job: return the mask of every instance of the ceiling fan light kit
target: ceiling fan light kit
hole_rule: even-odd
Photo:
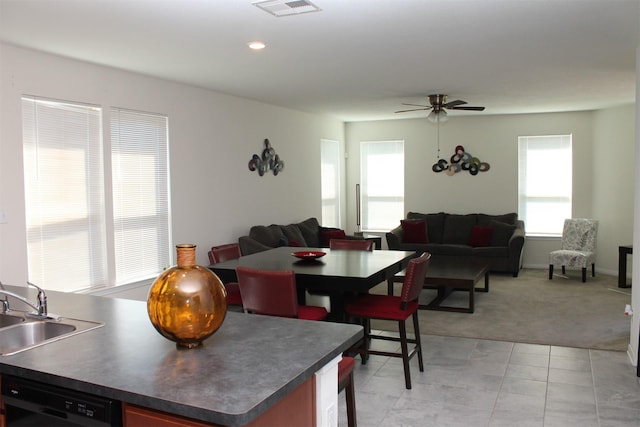
[[[431,111],[427,117],[427,119],[433,123],[437,123],[439,122],[443,123],[447,121],[448,121],[448,116],[446,111],[442,110],[441,110],[437,112],[435,111]]]

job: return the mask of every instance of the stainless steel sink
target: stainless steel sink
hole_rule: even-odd
[[[22,316],[18,316],[2,313],[4,314],[0,314],[0,328],[17,324],[24,322],[24,317]]]
[[[14,322],[14,324],[0,323],[0,336],[0,355],[11,355],[55,341],[70,337],[103,326],[102,323],[66,318],[41,320],[29,318],[26,314],[18,315],[13,315],[17,312],[13,311],[11,315],[5,314],[0,315],[1,322]],[[6,320],[10,317],[14,318],[14,320]]]

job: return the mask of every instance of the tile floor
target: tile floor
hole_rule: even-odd
[[[411,360],[412,390],[405,390],[401,359],[371,355],[367,365],[361,365],[357,355],[355,373],[357,422],[360,427],[432,426],[443,427],[507,426],[512,427],[555,427],[559,426],[584,427],[640,427],[640,379],[625,352],[606,351],[425,335],[423,339],[424,373],[419,371],[416,357]],[[339,395],[339,426],[347,426],[344,392]],[[379,343],[375,345],[396,345],[385,342]]]

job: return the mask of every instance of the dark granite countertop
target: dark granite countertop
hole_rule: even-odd
[[[239,426],[249,423],[310,377],[323,366],[362,338],[362,327],[354,325],[286,319],[230,312],[219,330],[204,342],[203,346],[190,350],[177,350],[175,344],[161,336],[153,327],[148,318],[145,302],[49,291],[47,295],[49,312],[66,317],[106,323],[103,327],[76,335],[10,356],[0,356],[0,374],[10,374],[187,417],[228,426]],[[35,290],[19,287],[6,288],[35,300]],[[28,309],[15,299],[10,302],[13,309]]]

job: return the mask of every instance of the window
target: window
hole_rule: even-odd
[[[168,147],[168,117],[115,108],[111,108],[112,175],[115,264],[115,284],[120,285],[146,279],[157,276],[162,269],[170,264],[170,241]]]
[[[321,142],[321,184],[322,206],[322,225],[329,227],[336,227],[340,229],[340,154],[338,141],[328,140],[323,139]]]
[[[101,107],[32,97],[23,97],[23,143],[29,280],[48,289],[74,291],[125,284],[155,277],[171,262],[170,243],[168,173],[168,126],[167,117],[111,108],[111,170],[105,170]]]
[[[29,280],[39,286],[54,290],[78,290],[93,285],[103,285],[107,283],[105,211],[104,200],[101,108],[94,106],[68,103],[27,97],[22,98],[23,119],[23,149],[25,184],[25,200]]]
[[[404,141],[371,141],[360,143],[360,161],[361,173],[360,177],[361,189],[360,197],[362,218],[361,219],[362,229],[368,231],[387,231],[393,229],[404,214]]]
[[[544,235],[561,236],[564,219],[572,217],[572,135],[557,135],[555,136],[524,136],[518,138],[518,149],[519,155],[518,206],[519,218],[526,222],[527,235]]]

